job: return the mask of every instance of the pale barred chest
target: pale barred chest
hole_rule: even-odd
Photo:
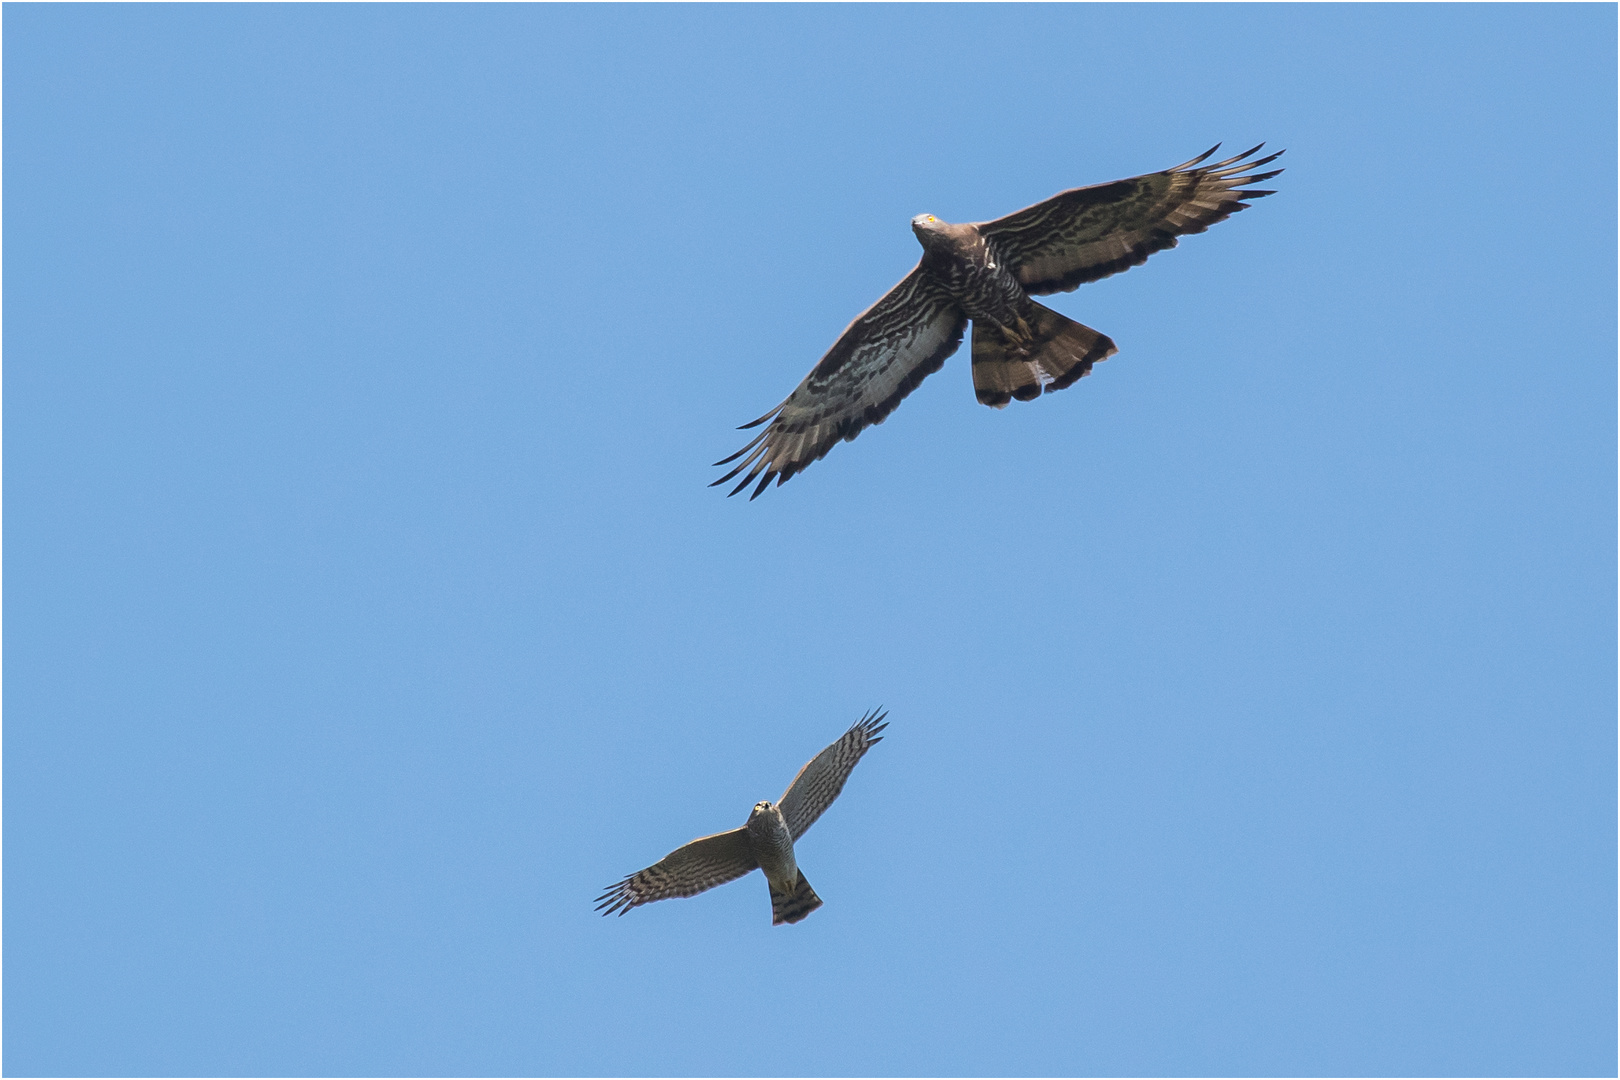
[[[748,823],[749,838],[759,865],[769,880],[790,885],[796,881],[798,873],[791,834],[779,809],[772,805],[769,809],[754,814]]]

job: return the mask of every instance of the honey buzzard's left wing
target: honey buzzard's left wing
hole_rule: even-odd
[[[938,369],[959,346],[968,319],[945,290],[920,265],[875,304],[855,319],[794,392],[782,404],[742,429],[769,423],[747,446],[716,465],[742,460],[711,487],[743,475],[730,496],[758,481],[750,499],[756,498],[774,478],[778,485],[823,456],[840,440],[852,440],[867,426],[881,422],[923,379]]]
[[[1267,180],[1283,171],[1250,172],[1280,157],[1281,151],[1257,160],[1249,160],[1264,144],[1220,163],[1201,165],[1219,147],[1166,171],[1067,191],[1035,205],[978,226],[1030,295],[1067,291],[1142,263],[1153,253],[1176,246],[1179,236],[1199,232],[1248,206],[1244,200],[1275,194],[1268,190],[1244,190],[1243,185]]]

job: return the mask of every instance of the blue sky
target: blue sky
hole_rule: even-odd
[[[5,1070],[9,1073],[1613,1074],[1616,1064],[1615,9],[1611,6],[549,7],[7,6],[4,14]],[[1279,195],[1127,273],[1051,302],[1117,341],[1120,353],[1068,391],[997,412],[977,406],[961,353],[887,420],[753,504],[705,488],[749,421],[787,394],[847,323],[915,264],[912,214],[984,220],[1073,187],[1172,166],[1218,141],[1288,147]],[[760,877],[604,921],[591,910],[600,888],[696,835],[733,827],[866,709],[886,704],[893,724],[798,854],[826,906],[798,926],[774,928]]]

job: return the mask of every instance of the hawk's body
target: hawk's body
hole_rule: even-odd
[[[779,805],[763,802],[756,805],[745,828],[754,855],[766,878],[773,908],[773,925],[798,921],[823,904],[797,866],[794,848],[794,839]]]
[[[864,717],[802,768],[778,802],[757,802],[744,827],[693,840],[650,867],[629,876],[598,898],[598,908],[605,915],[666,898],[690,896],[743,876],[758,867],[765,874],[772,902],[774,924],[795,923],[823,904],[798,868],[794,844],[838,796],[851,771],[872,745],[881,740],[885,714],[876,711]]]
[[[767,425],[746,447],[717,465],[742,460],[715,485],[742,475],[731,495],[754,483],[753,499],[774,479],[780,484],[827,453],[839,440],[852,440],[868,425],[882,422],[903,398],[958,348],[969,320],[973,321],[972,364],[977,400],[996,408],[1068,387],[1117,350],[1109,338],[1032,300],[1032,296],[1069,290],[1144,262],[1151,253],[1175,246],[1179,235],[1196,233],[1246,207],[1246,200],[1274,193],[1241,187],[1278,174],[1250,172],[1280,155],[1250,160],[1259,146],[1220,163],[1201,165],[1215,150],[1169,170],[1070,191],[1001,218],[974,224],[950,224],[922,214],[911,225],[925,251],[916,268],[849,327],[786,401],[744,428]]]

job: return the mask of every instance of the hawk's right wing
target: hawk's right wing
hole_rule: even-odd
[[[838,796],[854,767],[875,742],[881,741],[880,732],[887,726],[884,712],[875,709],[855,724],[842,736],[803,767],[780,799],[778,804],[794,841],[798,840]]]
[[[621,915],[633,907],[667,898],[690,896],[743,876],[759,866],[747,836],[748,830],[744,827],[696,839],[671,853],[654,865],[628,876],[597,899],[597,908],[604,916],[617,911]]]
[[[729,494],[734,495],[759,479],[751,498],[756,498],[774,478],[778,485],[823,456],[840,440],[852,440],[868,425],[879,423],[928,375],[938,370],[960,344],[968,318],[949,295],[920,265],[875,304],[855,319],[794,392],[782,404],[742,429],[769,422],[767,427],[743,449],[715,464],[724,465],[741,458],[740,464],[709,486],[722,485],[742,473],[742,479]]]

